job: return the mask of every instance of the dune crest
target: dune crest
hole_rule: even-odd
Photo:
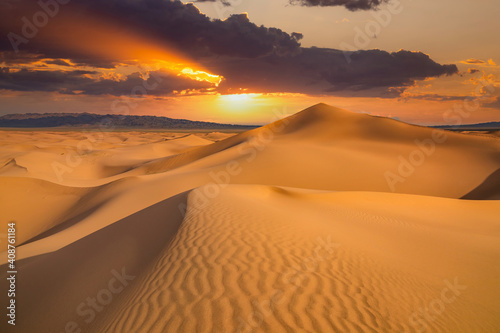
[[[105,133],[3,131],[0,140],[0,210],[4,219],[18,222],[18,288],[19,313],[30,320],[18,320],[21,332],[62,332],[69,323],[85,332],[459,332],[500,332],[498,285],[500,250],[500,202],[498,198],[498,171],[500,167],[500,141],[497,137],[452,133],[318,104],[294,115],[240,134],[214,133],[111,132]],[[1,256],[2,272],[6,272],[6,254]],[[6,238],[0,238],[0,246],[5,247]],[[4,274],[0,287],[7,287]]]

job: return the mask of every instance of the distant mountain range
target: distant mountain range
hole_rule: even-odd
[[[254,125],[239,125],[187,120],[153,116],[115,115],[105,115],[86,113],[28,113],[26,114],[9,114],[0,117],[0,127],[7,128],[39,128],[68,127],[83,128],[104,126],[116,128],[170,129],[180,129],[187,130],[202,129],[225,130],[246,130],[255,128],[260,126]],[[460,125],[448,125],[430,126],[430,127],[449,130],[463,131],[472,130],[482,130],[487,131],[496,130],[500,130],[500,122],[489,122],[485,123]]]
[[[500,130],[500,122],[488,122],[486,123],[471,124],[459,125],[451,125],[433,126],[434,128],[438,128],[442,129],[463,131],[472,130],[483,130],[487,131],[496,130]]]
[[[247,126],[243,125],[223,124],[210,122],[194,121],[183,119],[175,119],[166,117],[122,115],[103,115],[87,113],[45,113],[41,114],[35,113],[29,113],[25,114],[9,114],[0,117],[0,127],[19,128],[35,128],[58,127],[92,127],[105,126],[117,128],[140,128],[163,129],[185,129],[244,130],[259,127],[249,125]]]

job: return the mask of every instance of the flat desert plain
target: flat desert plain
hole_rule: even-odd
[[[81,131],[0,131],[0,178],[1,250],[7,249],[7,222],[16,222],[16,327],[9,326],[2,313],[1,332],[111,332],[115,333],[208,332],[500,332],[500,139],[494,135],[463,134],[410,125],[391,119],[369,116],[320,104],[266,126],[238,134],[218,133],[121,132]],[[7,253],[2,253],[0,265],[2,295],[7,289]]]

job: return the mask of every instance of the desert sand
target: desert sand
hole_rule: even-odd
[[[18,272],[16,302],[18,314],[15,329],[2,320],[0,326],[2,332],[300,332],[500,332],[500,137],[442,131],[319,104],[261,128],[237,134],[219,133],[115,132],[0,131],[0,211],[3,227],[0,249],[6,249],[7,221],[16,221],[17,268]],[[6,291],[6,252],[0,256],[1,289]]]

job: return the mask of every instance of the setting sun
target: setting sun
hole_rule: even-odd
[[[252,93],[248,94],[244,93],[245,94],[240,94],[220,95],[219,97],[220,99],[226,102],[245,102],[251,100],[256,97],[263,95],[261,94]]]

